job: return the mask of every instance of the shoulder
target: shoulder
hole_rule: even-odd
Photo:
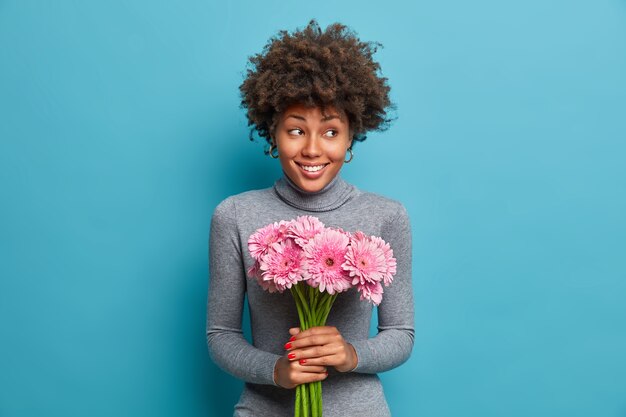
[[[404,251],[410,250],[412,231],[411,223],[408,212],[403,203],[398,200],[375,193],[362,191],[358,198],[362,198],[360,211],[370,219],[374,218],[380,225],[380,237],[392,245],[397,253]]]
[[[398,220],[402,218],[406,219],[408,222],[408,213],[404,205],[398,200],[376,193],[360,190],[356,200],[356,203],[362,206],[375,211],[377,215],[390,221]]]
[[[263,207],[266,200],[271,193],[271,189],[261,189],[248,191],[227,197],[216,206],[213,212],[210,223],[211,232],[213,239],[218,240],[222,238],[227,238],[236,241],[242,229],[250,217],[250,212],[253,207]]]
[[[263,189],[246,191],[235,195],[230,196],[221,201],[216,207],[213,214],[213,217],[229,217],[233,218],[236,217],[237,210],[245,209],[246,207],[257,206],[261,203],[269,198],[272,198],[272,187]]]

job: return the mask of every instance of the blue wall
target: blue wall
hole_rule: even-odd
[[[315,16],[323,26],[338,20],[353,27],[364,40],[377,40],[386,46],[377,54],[398,106],[398,120],[388,132],[375,134],[355,149],[354,161],[345,167],[342,176],[361,188],[404,201],[411,215],[414,235],[414,288],[416,296],[416,346],[408,364],[382,375],[393,416],[453,417],[626,416],[626,74],[626,4],[625,0],[429,1],[342,2],[158,1],[45,2],[0,0],[0,416],[228,416],[242,384],[215,367],[208,358],[204,332],[207,279],[207,243],[211,210],[227,195],[271,185],[280,173],[277,162],[262,155],[262,143],[251,143],[237,94],[248,56],[259,51],[276,30],[300,28]]]

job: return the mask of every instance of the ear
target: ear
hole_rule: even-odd
[[[348,148],[351,148],[353,143],[353,141],[355,134],[354,130],[350,127],[349,130],[349,137]]]

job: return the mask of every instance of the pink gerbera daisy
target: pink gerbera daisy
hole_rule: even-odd
[[[330,294],[341,292],[349,289],[351,280],[342,266],[350,240],[346,234],[332,229],[325,229],[313,237],[303,249],[306,259],[305,263],[306,267],[305,278],[310,286],[318,288],[321,292],[326,291]]]
[[[381,237],[372,236],[371,241],[379,247],[383,252],[385,260],[385,270],[383,274],[383,281],[386,287],[390,285],[396,272],[396,268],[397,264],[396,260],[393,256],[393,251],[388,243],[386,243]]]
[[[345,257],[345,261],[342,265],[352,278],[351,285],[379,282],[383,280],[389,268],[386,261],[384,249],[379,246],[378,242],[375,242],[366,235],[359,231],[353,235]]]
[[[261,275],[260,274],[259,266],[258,262],[255,262],[251,267],[247,269],[247,276],[250,278],[256,278]]]
[[[304,258],[302,249],[296,245],[293,239],[286,239],[283,241],[274,243],[265,255],[261,259],[259,265],[263,281],[268,282],[273,282],[277,289],[280,293],[303,279],[303,262]]]
[[[264,227],[259,229],[248,238],[248,246],[251,256],[258,261],[267,253],[269,249],[274,243],[282,241],[285,238],[287,230],[289,227],[290,222],[282,221],[272,223]]]
[[[272,293],[279,291],[273,281],[264,281],[261,272],[259,264],[257,260],[247,271],[247,276],[250,278],[254,278],[263,289],[263,290],[268,291]]]
[[[383,288],[380,282],[365,282],[365,283],[357,285],[357,290],[360,294],[360,300],[366,299],[370,301],[377,306],[381,303],[382,300]]]
[[[318,218],[311,216],[299,216],[292,222],[287,232],[287,236],[293,238],[299,246],[304,247],[309,241],[312,238],[324,229],[324,225]]]

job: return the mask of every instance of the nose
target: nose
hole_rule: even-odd
[[[320,138],[314,135],[312,135],[307,138],[305,143],[302,149],[302,155],[306,157],[313,158],[321,156],[321,149]]]

